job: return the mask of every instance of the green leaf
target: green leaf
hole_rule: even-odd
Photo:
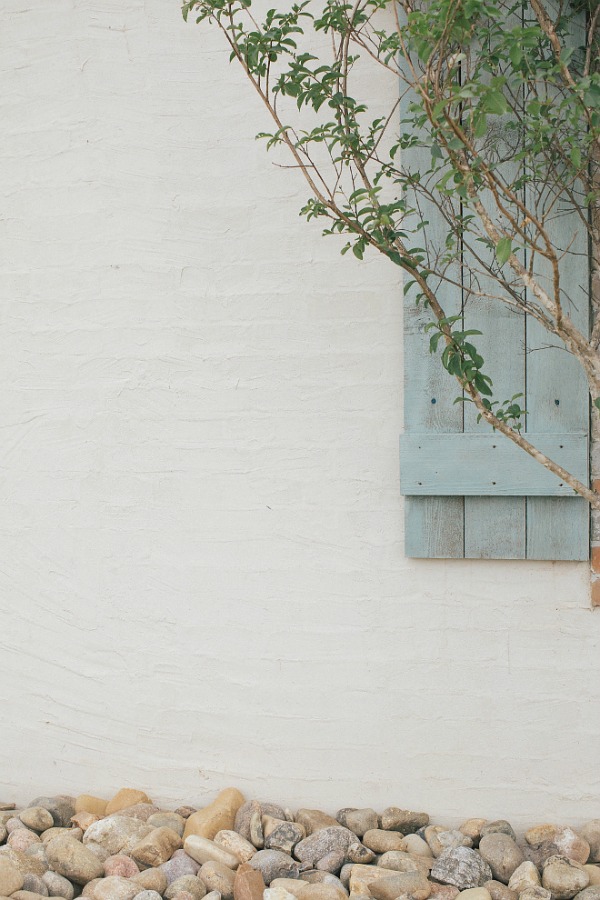
[[[500,265],[504,265],[509,258],[512,252],[512,239],[509,237],[504,237],[497,243],[495,251],[497,260]]]
[[[508,112],[508,106],[505,96],[499,91],[490,91],[483,96],[482,105],[486,112],[498,115],[502,115]]]

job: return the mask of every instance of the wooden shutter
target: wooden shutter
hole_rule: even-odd
[[[404,309],[404,342],[405,364],[404,417],[405,433],[401,440],[401,490],[405,496],[405,553],[409,557],[583,560],[589,557],[589,505],[503,436],[477,420],[476,410],[470,404],[454,403],[459,391],[458,383],[442,368],[439,356],[429,354],[429,335],[423,330],[432,315],[415,302],[415,289],[406,293]],[[452,274],[456,286],[439,285],[446,315],[462,314],[467,328],[478,328],[484,333],[474,341],[485,360],[485,370],[493,379],[495,399],[504,400],[522,391],[527,415],[526,431],[529,440],[583,481],[589,481],[588,459],[589,397],[586,381],[577,362],[534,320],[495,301],[470,299],[462,303],[468,268],[457,264]],[[556,247],[568,251],[562,261],[562,284],[568,287],[568,313],[585,333],[589,327],[589,271],[587,234],[575,215],[558,218],[554,226]],[[428,209],[420,199],[423,218],[428,219],[427,234],[431,247],[443,247],[447,229],[434,206]],[[406,169],[422,168],[423,147],[404,151]]]

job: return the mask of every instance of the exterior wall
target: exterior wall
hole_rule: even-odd
[[[578,821],[598,815],[600,712],[600,617],[590,610],[588,565],[418,561],[403,558],[402,512],[398,484],[397,441],[402,422],[401,295],[395,272],[382,261],[340,259],[338,246],[296,216],[306,192],[292,173],[275,168],[253,136],[266,120],[216,36],[182,23],[176,0],[5,0],[2,32],[1,291],[0,734],[0,796],[24,802],[41,793],[89,790],[106,796],[124,784],[144,787],[157,800],[202,802],[230,783],[254,796],[331,809],[346,805],[408,805],[450,822],[472,815],[506,816],[516,824],[546,819]]]

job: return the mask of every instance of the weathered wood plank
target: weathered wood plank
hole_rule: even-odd
[[[438,496],[502,497],[547,496],[569,498],[570,502],[579,502],[572,489],[504,436],[492,432],[455,434],[406,433],[401,438],[401,489],[405,495]],[[588,471],[588,435],[583,432],[566,434],[528,433],[527,438],[537,447],[585,482]]]

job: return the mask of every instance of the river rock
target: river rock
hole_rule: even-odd
[[[589,886],[581,891],[576,895],[576,900],[600,900],[600,885],[595,885],[593,886]]]
[[[353,865],[349,880],[350,892],[353,898],[357,895],[365,895],[370,896],[369,886],[375,880],[396,875],[395,871],[376,866]]]
[[[541,880],[539,872],[536,866],[530,861],[524,861],[518,866],[512,874],[508,882],[509,889],[513,890],[518,894],[527,889],[533,887],[541,886]]]
[[[56,872],[48,871],[42,876],[42,880],[47,887],[49,895],[55,897],[61,897],[65,900],[73,900],[74,896],[74,888],[71,882],[66,878]]]
[[[91,813],[82,810],[71,817],[71,822],[74,826],[79,827],[82,832],[85,832],[85,830],[97,821],[99,821],[100,817]]]
[[[491,880],[483,885],[490,894],[493,900],[518,900],[518,894],[514,891],[508,888],[508,886],[496,880]]]
[[[106,815],[106,809],[108,801],[88,794],[80,794],[75,801],[75,813],[86,812],[98,816],[100,819]]]
[[[192,814],[186,821],[184,833],[184,839],[192,834],[208,838],[212,840],[219,830],[233,830],[237,812],[244,803],[244,798],[240,791],[235,788],[227,788],[219,793],[217,797],[212,803]]]
[[[404,851],[416,856],[432,858],[433,854],[429,845],[423,838],[416,834],[410,834],[403,837],[401,849]],[[395,832],[386,832],[389,834],[395,834]]]
[[[75,813],[75,798],[67,795],[59,795],[52,797],[38,797],[29,804],[30,807],[42,806],[52,814],[54,825],[60,827],[69,827],[71,818]]]
[[[239,860],[237,856],[230,853],[213,841],[196,835],[191,835],[184,840],[184,850],[189,856],[201,865],[211,860],[216,860],[231,869],[236,869],[239,864]]]
[[[0,848],[0,857],[9,859],[19,870],[24,875],[30,873],[42,876],[49,868],[47,860],[32,856],[28,850],[25,854],[6,845]],[[40,845],[35,845],[34,850],[43,849]]]
[[[162,900],[161,895],[157,892],[153,890],[143,890],[135,896],[134,900]]]
[[[305,889],[308,883],[300,879],[280,878],[282,879],[274,879],[271,883],[270,890],[284,890],[289,893],[298,899]],[[272,900],[278,900],[278,898],[273,895]],[[280,900],[285,900],[285,898],[280,898]]]
[[[172,856],[174,852],[182,847],[182,839],[176,832],[167,827],[160,827],[153,830],[139,841],[130,851],[133,860],[142,867],[156,867],[168,861]]]
[[[46,808],[39,806],[34,807],[30,807],[22,811],[19,815],[20,820],[29,828],[40,833],[54,826],[54,820],[52,815]]]
[[[394,807],[388,807],[383,812],[381,816],[381,828],[385,830],[401,831],[404,835],[415,832],[429,824],[429,815],[425,813],[409,811]]]
[[[590,845],[584,838],[577,834],[570,827],[544,824],[528,830],[525,834],[525,840],[532,848],[537,849],[546,845],[556,847],[555,855],[559,855],[583,864],[587,862],[590,855]]]
[[[483,827],[488,824],[488,820],[481,818],[471,818],[462,823],[458,830],[467,836],[471,838],[473,847],[477,847],[481,836],[481,832]]]
[[[99,821],[88,828],[83,837],[83,842],[91,851],[98,847],[102,848],[109,856],[118,854],[122,852],[127,853],[146,836],[151,833],[153,829],[145,824],[135,819],[116,815],[112,815]]]
[[[393,831],[388,831],[381,829],[371,829],[364,833],[362,839],[362,843],[367,847],[376,853],[386,853],[387,851],[404,850],[404,836],[400,833]],[[430,851],[427,844],[429,854]]]
[[[404,893],[414,900],[427,900],[431,892],[431,887],[426,877],[416,872],[407,872],[373,881],[369,886],[369,891],[374,900],[395,900]]]
[[[17,829],[10,833],[7,840],[9,846],[18,851],[25,852],[28,848],[34,844],[41,844],[41,839],[39,835],[25,827],[21,829]]]
[[[591,863],[596,862],[600,862],[600,819],[590,821],[585,824],[578,830],[579,836],[587,842],[590,848],[589,859],[587,860]]]
[[[91,850],[78,841],[68,837],[58,837],[48,843],[46,847],[46,851],[49,863],[52,869],[71,881],[83,885],[90,881],[103,875],[103,864]]]
[[[487,823],[481,827],[480,838],[489,835],[489,834],[502,833],[507,835],[516,841],[516,835],[510,823],[506,820],[495,820]]]
[[[176,851],[170,860],[163,864],[160,868],[165,875],[169,885],[178,878],[188,874],[197,875],[201,866],[187,854],[184,849]]]
[[[259,870],[266,885],[270,885],[273,880],[277,878],[297,878],[300,872],[300,868],[297,862],[288,855],[280,851],[274,850],[259,850],[248,863],[253,868]]]
[[[265,891],[265,882],[260,871],[256,869],[248,863],[244,863],[239,866],[235,876],[233,890],[234,900],[263,900],[263,896]]]
[[[600,867],[595,865],[589,864],[585,864],[584,867],[590,878],[590,886],[600,885]]]
[[[68,828],[56,826],[53,826],[42,833],[40,837],[43,843],[45,844],[57,837],[65,836],[77,840],[81,841],[83,837],[83,832],[81,828],[75,827]]]
[[[482,836],[479,845],[479,852],[481,856],[490,866],[494,879],[506,884],[516,869],[524,862],[525,856],[512,837],[504,832],[491,832]]]
[[[346,855],[351,844],[356,842],[356,837],[347,828],[337,825],[320,829],[298,843],[294,850],[294,855],[299,861],[315,866],[319,860],[332,853],[340,853]]]
[[[152,802],[145,792],[129,788],[123,788],[119,790],[107,804],[105,810],[105,815],[111,815],[138,804],[150,804]]]
[[[203,882],[208,891],[218,891],[224,900],[233,900],[233,888],[235,875],[232,870],[217,861],[211,860],[202,865],[199,871],[198,876]]]
[[[186,891],[192,896],[193,900],[202,900],[206,895],[206,888],[202,880],[196,876],[188,874],[180,877],[170,884],[164,893],[166,900],[171,900],[176,896],[178,892]]]
[[[301,808],[297,813],[295,817],[295,821],[304,827],[307,837],[324,828],[334,827],[339,824],[335,818],[319,810]]]
[[[164,893],[169,885],[166,876],[161,868],[153,868],[145,870],[134,876],[131,880],[138,885],[140,890],[153,890],[160,894]]]
[[[15,831],[20,829],[27,830],[27,827],[21,820],[18,816],[11,815],[5,822],[5,827],[8,834],[11,834]]]
[[[49,894],[48,888],[40,876],[29,873],[24,876],[22,890],[23,890],[38,894],[42,896],[48,896]]]
[[[104,872],[105,876],[118,876],[126,878],[131,878],[139,874],[139,869],[135,862],[128,856],[121,854],[108,857],[104,862]]]
[[[471,847],[472,843],[472,839],[457,830],[449,830],[439,826],[426,826],[424,832],[425,840],[430,848],[434,857],[439,857],[443,853],[461,846]]]
[[[491,896],[485,887],[481,887],[477,888],[473,888],[463,891],[458,895],[461,900],[491,900]]]
[[[569,900],[589,885],[589,875],[581,864],[565,856],[556,855],[549,858],[544,865],[542,876],[542,886],[552,892],[553,900]]]
[[[388,851],[379,857],[376,864],[390,870],[401,872],[406,872],[419,871],[427,877],[432,867],[434,861],[432,857],[425,857],[413,856],[403,851]]]
[[[234,824],[231,829],[223,829],[234,831],[250,842],[251,838],[250,824],[253,817],[262,820],[262,816],[271,816],[275,818],[283,820],[286,818],[284,809],[280,806],[276,804],[268,802],[260,802],[255,800],[244,802],[237,811]]]
[[[534,887],[525,889],[519,896],[519,900],[552,900],[552,893],[541,886]]]
[[[336,818],[339,824],[347,828],[359,837],[362,838],[368,830],[378,829],[378,816],[374,809],[368,808],[356,809],[358,808],[343,808],[338,811]]]
[[[159,811],[149,816],[146,821],[148,825],[156,828],[161,827],[169,827],[182,838],[185,826],[185,821],[182,816],[171,812]]]
[[[477,851],[467,847],[458,847],[443,854],[436,860],[431,870],[431,878],[445,884],[453,884],[462,891],[470,888],[483,886],[486,882],[492,880],[492,872],[490,867],[482,858]]]
[[[347,900],[347,892],[340,886],[334,885],[327,883],[317,883],[313,884],[308,884],[305,891],[302,894],[302,900]]]
[[[143,822],[147,822],[150,817],[160,812],[159,808],[155,805],[150,803],[140,803],[129,806],[118,811],[119,815],[137,819]]]
[[[0,895],[8,896],[23,888],[24,876],[14,864],[9,859],[0,857]]]
[[[253,844],[232,830],[221,830],[215,835],[214,842],[228,852],[236,856],[240,862],[248,862],[257,851]]]
[[[94,890],[94,900],[132,900],[139,893],[138,886],[128,879],[122,878],[119,876],[109,876],[101,880]]]
[[[452,885],[444,885],[430,882],[431,888],[431,893],[430,897],[436,900],[455,900],[459,893],[459,889]]]
[[[283,887],[273,886],[273,884],[268,888],[266,888],[263,894],[263,900],[296,900],[296,894],[294,894]],[[309,885],[304,884],[304,888]]]
[[[262,820],[263,833],[264,837],[264,848],[279,850],[291,854],[294,848],[306,835],[304,828],[298,823],[283,821],[265,815]]]

